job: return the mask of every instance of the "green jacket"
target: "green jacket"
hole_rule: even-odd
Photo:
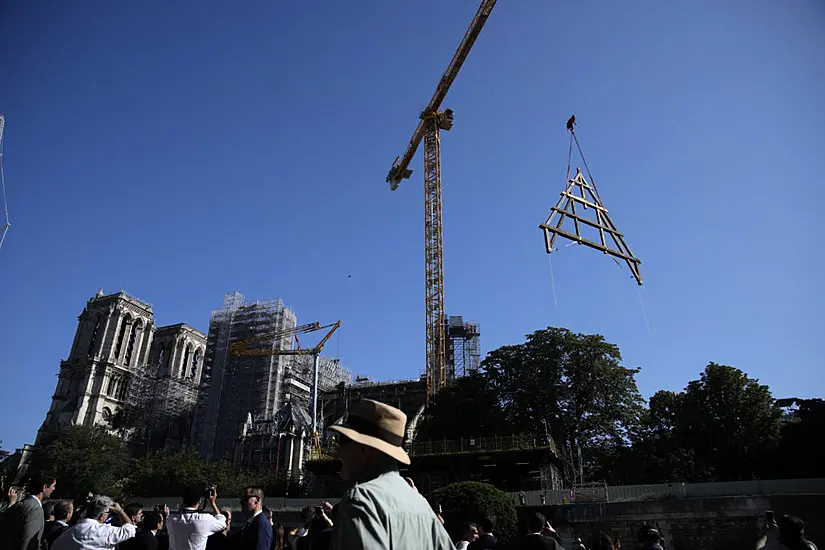
[[[349,490],[336,509],[330,550],[454,550],[454,545],[427,501],[396,472],[389,472],[367,482],[358,484]]]

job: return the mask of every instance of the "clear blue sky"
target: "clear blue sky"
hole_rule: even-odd
[[[343,320],[343,329],[327,349],[354,371],[383,379],[415,377],[424,367],[422,154],[416,155],[413,178],[391,193],[383,179],[393,159],[400,154],[477,6],[477,0],[401,2],[33,2],[10,0],[0,6],[0,110],[6,114],[5,167],[13,227],[0,254],[0,436],[6,449],[32,441],[49,405],[60,360],[67,356],[83,304],[101,287],[108,293],[122,289],[154,305],[158,324],[185,322],[206,331],[210,312],[230,289],[254,299],[282,297],[302,322]],[[821,396],[825,378],[820,340],[823,333],[822,247],[825,151],[825,8],[818,0],[576,2],[500,1],[444,104],[455,109],[455,127],[443,135],[444,237],[447,311],[481,323],[483,350],[522,341],[525,334],[549,325],[602,334],[621,347],[627,367],[642,366],[637,383],[646,396],[661,388],[679,390],[711,361],[738,366],[783,396]],[[548,262],[539,228],[564,185],[567,145],[564,123],[572,112],[580,119],[579,134],[604,202],[642,264],[649,334],[630,273],[594,250],[571,246],[552,256],[559,307],[554,307]]]

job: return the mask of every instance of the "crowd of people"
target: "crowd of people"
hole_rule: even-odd
[[[7,507],[0,510],[0,550],[379,550],[455,550],[565,550],[564,541],[543,515],[537,512],[528,521],[526,534],[505,542],[496,536],[495,517],[487,516],[461,525],[454,540],[448,534],[440,508],[434,510],[409,478],[401,477],[398,468],[411,462],[402,445],[406,426],[406,416],[399,410],[377,401],[363,400],[353,406],[344,424],[329,428],[338,434],[342,478],[353,485],[336,507],[325,501],[303,510],[299,524],[290,528],[275,522],[274,512],[265,506],[264,490],[248,486],[239,497],[242,519],[233,523],[232,510],[218,508],[216,487],[195,486],[183,491],[179,510],[157,505],[150,510],[135,502],[122,507],[107,496],[89,494],[77,510],[72,501],[50,500],[59,480],[41,473],[34,473],[27,486],[28,495],[20,499],[14,490],[9,490]],[[753,550],[818,550],[805,536],[802,521],[785,515],[777,522],[767,521],[765,534]],[[664,550],[661,532],[649,525],[642,525],[638,532],[638,550]],[[620,537],[600,531],[589,540],[590,550],[623,550]],[[575,539],[570,550],[588,550],[580,539]]]

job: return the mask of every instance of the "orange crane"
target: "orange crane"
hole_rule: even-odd
[[[319,438],[317,430],[317,418],[319,358],[324,347],[333,334],[341,325],[341,319],[335,323],[322,326],[317,322],[297,326],[293,328],[271,333],[263,334],[247,340],[231,343],[230,348],[230,354],[237,356],[255,356],[259,357],[277,355],[312,355],[314,360],[313,371],[312,398],[312,430],[316,448],[319,444]],[[315,347],[302,349],[297,337],[298,333],[309,333],[326,329],[330,329]],[[251,347],[257,342],[264,342],[268,344],[288,336],[293,336],[298,344],[298,349],[274,349],[269,347],[258,349]]]
[[[397,189],[401,181],[413,175],[409,165],[423,138],[424,146],[425,232],[426,370],[427,400],[446,385],[446,346],[444,300],[443,253],[442,226],[442,194],[440,140],[440,130],[450,130],[453,123],[453,113],[452,109],[439,110],[446,95],[496,4],[496,0],[482,0],[478,9],[456,52],[438,84],[437,88],[429,103],[419,117],[419,121],[404,155],[396,158],[386,178],[392,190]]]

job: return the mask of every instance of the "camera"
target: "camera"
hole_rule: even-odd
[[[216,495],[216,486],[214,485],[210,485],[212,486],[209,486],[205,489],[203,497],[208,500]]]

